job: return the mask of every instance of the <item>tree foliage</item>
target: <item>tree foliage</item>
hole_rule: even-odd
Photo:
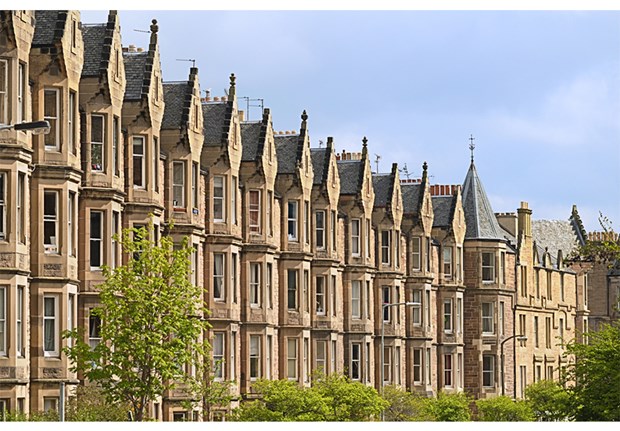
[[[424,415],[428,412],[426,405],[429,401],[428,398],[408,392],[397,386],[385,386],[383,395],[384,399],[389,403],[385,411],[385,421],[429,421],[433,419]]]
[[[436,398],[428,398],[422,410],[422,415],[432,421],[451,422],[458,421],[471,421],[471,413],[469,405],[472,400],[469,396],[462,392],[455,394],[451,394],[440,391]]]
[[[128,414],[130,407],[128,403],[120,404],[115,404],[108,402],[101,388],[94,386],[87,386],[81,385],[77,387],[75,396],[69,398],[66,407],[65,417],[67,421],[88,422],[109,422],[107,421],[119,422],[128,420]]]
[[[559,383],[551,380],[542,380],[528,386],[525,391],[525,398],[531,408],[536,420],[543,421],[562,421],[572,419],[573,415],[570,403],[570,396],[566,389]]]
[[[588,344],[573,342],[567,345],[567,354],[575,356],[575,362],[568,367],[567,379],[573,383],[568,389],[575,418],[580,421],[620,421],[620,323],[616,322],[611,324],[603,324],[598,331],[587,333]]]
[[[515,400],[506,396],[497,396],[495,397],[476,400],[476,405],[478,412],[478,421],[502,422],[533,421],[535,417],[529,404],[522,400]]]
[[[568,260],[576,260],[599,263],[605,264],[610,268],[620,262],[620,240],[618,236],[614,231],[611,221],[601,213],[599,212],[598,220],[602,230],[600,241],[587,240],[584,245],[578,247]]]
[[[101,341],[93,350],[86,342],[78,329],[64,335],[75,339],[74,344],[64,351],[73,363],[72,370],[81,372],[87,379],[100,385],[111,403],[130,403],[136,421],[144,420],[148,403],[156,399],[166,391],[191,381],[191,377],[184,371],[187,364],[200,364],[204,359],[208,343],[200,341],[208,325],[201,317],[207,313],[202,298],[203,291],[189,282],[191,249],[185,240],[181,248],[175,249],[171,237],[162,237],[159,246],[147,239],[153,236],[151,223],[148,228],[125,230],[119,239],[123,253],[130,257],[127,264],[113,269],[104,267],[105,282],[99,286],[100,306],[92,312],[101,319],[100,337]]]
[[[236,421],[366,421],[378,419],[382,410],[387,406],[387,402],[382,399],[375,389],[350,380],[345,376],[336,374],[327,376],[318,373],[314,378],[312,387],[301,387],[296,381],[280,380],[259,380],[253,384],[253,389],[262,398],[244,403],[232,413],[231,418]]]

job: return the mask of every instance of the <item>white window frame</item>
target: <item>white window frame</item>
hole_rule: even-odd
[[[120,173],[119,166],[119,123],[120,125],[119,117],[113,115],[112,130],[112,172],[114,176],[118,177]]]
[[[152,172],[151,176],[153,182],[152,189],[158,192],[159,190],[159,162],[160,158],[159,149],[158,137],[154,136],[152,138],[152,164],[151,168]],[[157,85],[154,86],[157,88]],[[142,174],[145,175],[145,173]]]
[[[89,327],[88,342],[91,350],[93,350],[100,344],[101,340],[100,329],[101,331],[101,318],[93,314],[93,310],[92,307],[89,311]]]
[[[91,271],[100,271],[104,263],[104,233],[105,219],[103,211],[94,210],[90,210],[90,239],[89,243],[90,249],[89,262]],[[99,227],[100,233],[99,237],[93,236],[93,229],[95,220],[98,215],[99,219]],[[99,249],[99,262],[93,262],[93,251]]]
[[[25,120],[26,116],[25,108],[26,106],[24,98],[25,92],[26,87],[27,89],[26,64],[19,62],[18,67],[18,76],[17,99],[17,124],[21,123]]]
[[[250,381],[254,381],[262,377],[261,368],[261,335],[250,335],[249,363],[249,371]]]
[[[304,239],[306,244],[310,244],[310,205],[309,201],[304,201]]]
[[[117,211],[112,211],[112,225],[111,248],[112,248],[111,253],[111,263],[110,268],[115,269],[119,263],[118,246],[118,240],[114,237],[120,235],[120,213]]]
[[[482,326],[482,335],[495,335],[495,302],[482,302],[481,306]]]
[[[325,250],[326,246],[325,233],[325,221],[326,213],[323,209],[319,211],[315,211],[315,245],[317,250]]]
[[[417,272],[421,271],[421,238],[417,236],[412,238],[412,270]]]
[[[261,298],[262,294],[261,289],[261,263],[255,262],[251,262],[250,267],[249,288],[250,306],[254,308],[259,308],[261,305]]]
[[[59,248],[59,213],[59,191],[50,189],[44,189],[44,200],[43,210],[44,232],[43,238],[44,248],[44,252],[47,254],[59,254],[60,249]],[[54,196],[54,214],[45,214],[45,195]],[[54,235],[52,238],[50,235],[50,243],[48,244],[45,243],[45,223],[54,223]]]
[[[360,257],[360,230],[361,222],[359,218],[355,218],[351,220],[351,252],[352,256],[356,257]]]
[[[327,315],[326,314],[327,309],[326,304],[326,280],[325,276],[315,276],[315,300],[316,308],[315,306],[316,315],[321,316]]]
[[[3,69],[4,71],[4,79],[0,81],[0,124],[5,125],[9,125],[9,110],[10,112],[9,95],[9,64],[7,59],[0,59],[0,70]]]
[[[381,265],[390,265],[391,257],[391,230],[381,230]]]
[[[422,289],[412,289],[412,304],[413,302],[412,311],[412,322],[413,326],[418,326],[418,327],[422,325]]]
[[[214,332],[213,341],[213,373],[215,381],[223,381],[225,374],[225,332]]]
[[[67,211],[67,244],[68,252],[70,256],[74,256],[74,237],[73,233],[74,223],[74,207],[75,203],[74,198],[75,194],[73,192],[69,192],[69,195]]]
[[[331,214],[331,230],[332,230],[331,234],[332,250],[336,252],[337,246],[337,220],[336,211],[332,209]]]
[[[0,240],[6,240],[7,238],[7,188],[8,190],[7,177],[6,172],[0,172]]]
[[[450,388],[454,387],[453,363],[453,356],[450,352],[450,354],[444,354],[444,359],[443,357],[444,363],[444,378],[443,382],[445,388]]]
[[[482,386],[486,388],[495,388],[495,365],[496,359],[494,355],[488,355],[484,354],[482,358]],[[484,381],[488,378],[488,383]]]
[[[224,302],[226,299],[226,290],[225,279],[226,259],[224,253],[213,253],[213,295],[214,301],[219,302]],[[217,294],[215,286],[219,284],[220,288],[219,295],[215,295]]]
[[[74,320],[75,302],[76,294],[69,294],[67,302],[67,331],[72,331],[74,328]],[[73,340],[70,336],[67,340],[67,347],[73,347]]]
[[[361,343],[351,343],[350,348],[350,376],[351,380],[356,381],[362,381],[362,371],[361,366],[362,362],[361,357]]]
[[[366,245],[365,250],[365,254],[366,258],[370,258],[371,246],[371,233],[372,229],[371,228],[371,224],[369,219],[366,219],[366,224],[365,241]]]
[[[359,319],[362,317],[361,308],[361,304],[362,300],[361,295],[361,281],[357,280],[351,280],[351,317],[354,319]]]
[[[60,352],[59,339],[59,295],[46,295],[43,296],[43,328],[42,335],[43,341],[44,357],[58,357]],[[53,332],[53,346],[49,346],[47,344],[45,338],[47,328],[50,328]],[[53,314],[49,315],[46,306],[47,301],[52,301]],[[51,347],[51,349],[47,348]]]
[[[105,115],[99,114],[91,114],[90,140],[91,146],[91,171],[100,173],[105,172],[105,147],[106,125],[106,119]],[[100,120],[101,122],[101,137],[94,137],[94,125],[95,119]],[[96,147],[100,148],[101,158],[101,163],[99,164],[94,163],[93,158],[95,151]],[[95,140],[99,138],[101,140]]]
[[[453,276],[452,277],[453,258],[452,254],[453,248],[452,246],[443,246],[443,275],[445,280],[452,280]]]
[[[198,177],[199,179],[199,166],[197,162],[192,162],[192,180],[191,184],[192,190],[191,189],[192,195],[192,208],[197,210],[198,206],[199,197],[198,199],[199,182]]]
[[[392,364],[392,354],[393,350],[391,346],[383,346],[383,386],[387,385],[392,384],[392,373],[393,369]]]
[[[449,299],[444,299],[443,304],[443,328],[445,333],[452,333],[454,325],[453,318],[453,306],[452,308],[453,303],[452,298],[447,298]]]
[[[298,274],[298,270],[294,269],[287,269],[287,311],[294,311],[298,310],[299,305],[298,290],[299,279]]]
[[[384,322],[391,322],[392,313],[391,312],[391,307],[383,307],[384,304],[392,304],[392,290],[391,286],[382,286],[381,292],[382,300],[382,314]]]
[[[44,108],[44,120],[48,121],[50,125],[50,132],[46,134],[44,139],[45,143],[44,142],[45,151],[60,151],[61,126],[60,115],[61,111],[60,104],[60,89],[48,87],[44,89],[44,98],[43,102]],[[55,101],[55,105],[54,107],[55,111],[54,115],[46,115],[45,105],[46,99],[46,94],[54,94]]]
[[[287,380],[298,380],[298,338],[287,338]]]
[[[172,186],[173,190],[172,197],[173,208],[184,209],[186,206],[185,202],[186,198],[185,186],[186,180],[185,176],[186,166],[186,162],[177,160],[178,161],[173,161],[172,178]]]
[[[0,356],[6,357],[8,349],[7,342],[7,338],[8,340],[7,331],[6,319],[7,317],[7,288],[4,286],[0,286]]]
[[[17,187],[18,185],[17,196],[17,238],[20,243],[25,243],[26,241],[25,237],[26,233],[26,214],[25,210],[26,194],[26,174],[23,172],[18,172],[18,180]]]
[[[16,317],[16,347],[18,357],[23,357],[25,353],[24,348],[24,308],[25,304],[24,299],[25,286],[17,286],[16,309],[17,310]]]
[[[457,335],[462,333],[463,323],[463,313],[462,302],[463,304],[462,298],[458,297],[456,299],[456,331]]]
[[[261,234],[261,191],[258,189],[251,189],[248,194],[249,226],[250,233]]]
[[[315,344],[315,368],[322,371],[327,374],[326,364],[327,358],[326,351],[327,353],[327,341],[321,340],[317,340]]]
[[[231,214],[232,222],[235,226],[236,225],[238,224],[237,215],[237,196],[239,188],[238,185],[238,180],[236,176],[232,176],[231,202]]]
[[[132,159],[133,163],[132,182],[134,188],[141,189],[146,189],[145,160],[145,136],[132,136]],[[137,166],[141,167],[140,168],[140,176],[137,178],[136,176]],[[140,184],[136,184],[136,179],[140,179]],[[135,151],[139,148],[140,152]]]
[[[226,181],[224,176],[213,176],[213,221],[219,223],[224,223],[226,219],[226,204],[225,200],[226,194]]]
[[[299,240],[298,235],[298,215],[299,201],[295,200],[289,200],[287,203],[287,235],[288,241],[292,242],[296,242]]]
[[[68,132],[68,145],[69,151],[73,154],[75,154],[75,143],[76,139],[75,134],[75,129],[76,97],[76,93],[73,91],[69,91],[68,108],[68,116],[67,120]]]
[[[495,283],[495,254],[491,252],[481,252],[481,261],[482,269],[481,273],[482,277],[482,283]],[[485,256],[490,257],[490,263],[485,264]],[[485,270],[489,272],[485,278]]]
[[[422,365],[422,361],[423,349],[421,348],[413,348],[413,381],[414,385],[419,385],[423,383]]]

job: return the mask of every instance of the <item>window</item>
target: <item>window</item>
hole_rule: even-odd
[[[134,187],[139,188],[145,188],[145,152],[144,150],[145,138],[141,136],[134,136],[132,148],[133,148],[133,183]]]
[[[192,250],[190,256],[190,264],[191,272],[189,275],[190,282],[193,286],[197,284],[198,272],[199,271],[198,264],[198,244],[192,244],[191,247]]]
[[[76,153],[75,149],[76,133],[75,121],[76,105],[76,93],[72,91],[69,92],[68,121],[68,144],[69,150],[72,154]]]
[[[44,412],[53,412],[58,411],[58,398],[56,397],[44,397]]]
[[[387,346],[383,347],[383,385],[391,384],[392,380],[392,348]]]
[[[540,270],[536,269],[535,272],[535,279],[536,297],[539,298],[540,296]]]
[[[9,124],[9,113],[10,107],[8,97],[8,77],[9,73],[8,68],[8,61],[4,59],[0,59],[0,124]]]
[[[236,205],[238,190],[238,180],[236,176],[232,176],[232,182],[231,201],[231,205],[232,223],[237,226],[237,203]]]
[[[444,247],[443,250],[443,273],[444,279],[449,280],[453,279],[452,278],[452,247]]]
[[[525,389],[527,386],[527,370],[526,366],[521,365],[519,368],[520,370],[520,387],[521,397],[524,398],[525,396]]]
[[[250,305],[254,307],[260,307],[261,303],[260,299],[261,297],[260,281],[261,273],[261,263],[250,263]]]
[[[260,234],[261,231],[260,226],[260,190],[249,190],[249,224],[250,232]]]
[[[535,381],[538,382],[542,380],[542,366],[537,364],[535,370],[536,370],[535,377]]]
[[[370,281],[366,280],[365,285],[366,283],[365,296],[365,304],[364,315],[370,320],[372,311],[370,303],[371,295]]]
[[[102,172],[106,169],[104,165],[105,157],[104,145],[105,139],[105,117],[102,115],[91,115],[91,170],[94,172]]]
[[[388,265],[390,264],[390,251],[391,243],[390,245],[391,235],[390,237],[391,232],[385,230],[381,232],[381,263]]]
[[[422,291],[417,289],[413,291],[413,297],[412,318],[412,322],[414,326],[421,326],[422,321],[421,316]]]
[[[444,357],[444,386],[449,388],[453,386],[453,373],[452,354],[445,354]]]
[[[116,268],[119,262],[119,248],[117,239],[115,239],[117,235],[120,235],[120,214],[116,211],[112,211],[112,234],[111,243],[112,247],[111,260],[111,267],[112,269]]]
[[[287,338],[287,378],[290,380],[297,380],[297,359],[298,357],[297,352],[297,348],[298,340],[294,338]]]
[[[546,317],[545,322],[545,334],[546,348],[549,349],[552,347],[552,336],[551,319],[550,317]]]
[[[494,303],[486,302],[482,302],[482,331],[483,335],[490,335],[495,334],[494,319]]]
[[[44,249],[45,253],[52,253],[56,254],[59,252],[58,243],[58,192],[56,191],[44,190]]]
[[[100,269],[103,263],[103,211],[94,211],[90,210],[90,264],[91,270]]]
[[[526,297],[528,293],[527,284],[527,267],[521,267],[521,295],[525,297]]]
[[[494,253],[486,252],[482,252],[482,281],[487,283],[491,283],[495,281],[495,270]]]
[[[220,176],[213,176],[213,218],[215,222],[225,222],[225,184],[224,177]]]
[[[17,204],[17,238],[20,243],[26,243],[26,221],[25,202],[26,180],[26,175],[22,172],[18,172],[18,177]]]
[[[334,340],[331,341],[331,345],[330,360],[331,358],[330,365],[330,373],[335,373],[336,371],[337,355],[337,342]]]
[[[6,200],[7,184],[6,182],[7,178],[6,173],[0,173],[0,239],[6,239],[7,231],[7,221],[6,206],[7,198]]]
[[[351,219],[351,251],[352,255],[358,257],[360,254],[360,219]]]
[[[220,332],[215,332],[213,340],[213,362],[214,376],[215,380],[222,380],[224,377],[224,356],[225,352],[224,343],[224,333]]]
[[[152,164],[151,168],[152,172],[153,189],[157,192],[159,191],[159,162],[160,156],[159,152],[158,139],[157,137],[153,137],[152,142]]]
[[[456,274],[457,280],[461,281],[463,279],[462,270],[462,250],[461,246],[456,248],[457,253],[456,262]]]
[[[351,308],[352,318],[357,318],[357,319],[361,318],[361,282],[357,280],[353,280],[351,283]]]
[[[535,343],[535,347],[539,348],[539,334],[538,321],[538,317],[536,316],[534,316],[534,333]]]
[[[483,382],[483,387],[495,387],[495,356],[491,355],[483,355],[483,368],[482,372]]]
[[[547,370],[546,379],[549,380],[553,380],[553,366],[547,366]]]
[[[551,301],[552,299],[552,273],[551,271],[547,271],[547,300]]]
[[[75,295],[73,294],[68,294],[67,313],[67,330],[72,331],[74,327],[74,323]],[[73,347],[73,342],[72,338],[67,338],[67,347]]]
[[[44,143],[46,151],[58,151],[60,148],[60,129],[59,125],[60,105],[60,93],[58,89],[49,88],[44,90],[44,120],[48,121],[50,125],[50,132],[44,135]]]
[[[413,348],[413,376],[414,384],[422,384],[422,349],[418,348]]]
[[[500,279],[501,283],[505,284],[506,282],[506,253],[501,251],[500,256]]]
[[[44,303],[43,329],[44,345],[44,356],[49,357],[55,357],[59,355],[59,339],[58,314],[58,296],[45,295],[43,299]]]
[[[23,319],[24,313],[24,286],[17,286],[16,317],[16,338],[17,356],[20,357],[24,355],[24,323]],[[0,303],[0,313],[2,313],[3,307]],[[2,292],[0,292],[0,296],[2,296]],[[0,352],[4,349],[0,348]],[[0,340],[2,337],[0,334]],[[2,301],[1,297],[0,301]]]
[[[272,236],[273,234],[273,213],[272,209],[273,201],[273,192],[268,190],[267,195],[267,218],[269,226],[269,235]]]
[[[431,349],[427,347],[426,351],[425,366],[425,381],[430,384],[431,378]]]
[[[426,271],[431,271],[431,242],[430,238],[426,238],[426,254],[425,252],[426,260]]]
[[[303,273],[304,277],[303,282],[304,282],[303,286],[303,290],[304,296],[303,294],[304,302],[304,308],[306,312],[310,312],[310,302],[309,281],[310,283],[309,276],[309,271],[305,269]]]
[[[412,271],[421,271],[421,237],[412,237]]]
[[[519,317],[519,334],[522,335],[526,335],[526,315],[524,314],[520,314]],[[526,346],[526,341],[528,340],[519,340],[520,346]]]
[[[0,356],[7,356],[7,327],[6,323],[7,309],[7,302],[6,287],[0,287]]]
[[[198,195],[198,188],[199,168],[198,163],[193,162],[195,163],[192,163],[192,208],[198,208],[198,200],[199,202]]]
[[[365,250],[365,254],[366,258],[370,258],[370,253],[371,247],[370,243],[372,242],[370,241],[371,235],[371,228],[370,221],[368,218],[366,221],[365,242],[366,245]]]
[[[289,269],[287,273],[288,276],[287,305],[288,310],[297,310],[297,270],[291,270]]]
[[[309,201],[305,201],[304,204],[304,237],[306,244],[310,244],[310,205]]]
[[[321,276],[317,276],[315,280],[315,285],[316,307],[316,315],[325,315],[326,310],[325,303],[325,277]]]
[[[505,319],[504,317],[505,313],[504,309],[505,307],[505,303],[501,300],[499,307],[498,313],[499,327],[499,335],[502,336],[506,333],[504,328],[505,324]]]
[[[261,335],[250,335],[250,380],[255,380],[261,377],[260,351],[261,343]]]
[[[563,348],[564,345],[564,319],[562,318],[560,318],[558,323],[559,331],[560,343]]]
[[[565,299],[565,292],[564,279],[564,275],[562,272],[560,275],[560,293],[561,301],[564,301]]]
[[[24,96],[25,92],[27,79],[26,74],[26,65],[20,62],[18,68],[18,77],[17,100],[17,119],[16,123],[18,124],[24,121],[26,117],[26,105],[24,100]],[[0,84],[2,80],[0,77]],[[1,64],[0,68],[2,68]]]
[[[331,285],[330,292],[331,302],[332,316],[336,316],[337,306],[337,293],[336,295],[337,287],[337,279],[335,275],[331,275]]]
[[[233,303],[237,304],[237,267],[238,257],[237,253],[232,253],[231,270],[231,287],[233,298]]]
[[[462,318],[463,320],[462,303],[462,298],[457,298],[456,315],[456,331],[459,335],[462,331],[463,323]]]
[[[400,258],[401,260],[400,251],[400,239],[401,241],[400,235],[400,231],[396,231],[395,236],[395,246],[396,244],[395,264],[396,268],[400,268]]]
[[[221,253],[214,253],[213,282],[213,293],[215,301],[225,301],[225,286],[224,281],[225,259],[225,255]]]
[[[315,211],[315,245],[317,249],[321,250],[325,249],[325,211]]]
[[[370,373],[370,344],[368,341],[365,345],[365,365],[364,372],[365,380],[368,384],[369,383],[371,378]]]
[[[390,322],[391,320],[391,307],[386,307],[383,305],[390,304],[391,304],[391,288],[388,286],[383,286],[382,289],[382,301],[383,317],[383,321],[386,322]]]
[[[267,343],[266,350],[266,371],[265,375],[266,379],[271,379],[272,358],[271,360],[273,345],[273,340],[271,335],[267,335],[267,340],[266,338]]]
[[[449,333],[453,332],[452,331],[453,326],[452,317],[452,299],[448,299],[444,300],[444,332]]]
[[[266,264],[267,270],[266,279],[267,287],[268,301],[268,305],[270,309],[273,309],[273,291],[272,274],[273,272],[272,267],[272,263],[268,263]]]
[[[101,331],[101,320],[100,316],[94,314],[94,309],[91,308],[89,311],[89,345],[92,351],[100,344],[101,340],[100,329]]]
[[[309,348],[309,339],[304,337],[303,342],[303,362],[304,378],[304,382],[307,382],[306,383],[310,381],[310,377],[311,371],[310,371]]]
[[[360,368],[361,362],[361,343],[352,343],[351,346],[350,374],[351,380],[360,380],[361,378]]]
[[[332,239],[331,237],[332,245],[332,250],[336,252],[337,244],[337,226],[336,211],[332,209],[331,214],[331,227]]]
[[[297,230],[298,205],[298,201],[288,201],[288,241],[298,241]]]
[[[71,192],[69,194],[68,207],[67,214],[68,212],[67,223],[67,241],[68,251],[70,256],[75,256],[74,249],[74,232],[75,224],[74,220],[75,202],[75,193]],[[91,227],[91,235],[92,233],[92,225]]]
[[[326,365],[326,347],[327,341],[316,341],[316,351],[315,355],[316,361],[315,366],[317,370],[322,370],[323,372],[327,372]]]
[[[173,208],[185,208],[185,162],[181,161],[173,161]]]
[[[425,319],[425,323],[427,330],[430,330],[432,321],[431,323],[430,298],[430,291],[426,290],[425,293],[424,311]]]

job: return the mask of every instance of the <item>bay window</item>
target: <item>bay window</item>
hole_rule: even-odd
[[[105,117],[102,115],[95,115],[94,113],[91,117],[91,170],[94,172],[104,172],[105,168],[104,164],[105,160],[105,144],[104,146],[105,138]]]
[[[90,210],[90,266],[91,270],[96,270],[100,269],[103,263],[103,211],[94,211]]]
[[[132,145],[133,151],[133,184],[135,188],[145,188],[145,138],[142,136],[134,136]]]
[[[213,220],[216,222],[225,222],[225,178],[222,176],[213,176]]]
[[[43,338],[44,356],[49,357],[55,357],[59,356],[59,337],[58,304],[58,296],[54,295],[44,295],[43,302],[43,308],[44,312],[43,319]]]
[[[176,208],[185,208],[185,161],[174,161],[173,164],[173,207]]]
[[[44,120],[48,121],[50,125],[50,129],[48,133],[44,135],[44,145],[46,151],[60,151],[60,129],[59,125],[60,119],[60,90],[55,88],[48,88],[44,90]]]
[[[288,201],[287,221],[288,235],[288,241],[298,241],[298,201]]]
[[[260,190],[249,190],[249,228],[251,233],[261,234],[260,221]]]
[[[59,252],[58,243],[58,234],[59,230],[58,223],[58,191],[46,190],[44,192],[44,215],[43,219],[44,223],[44,249],[45,253],[53,253],[55,254]]]

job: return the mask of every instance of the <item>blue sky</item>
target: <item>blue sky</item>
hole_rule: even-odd
[[[444,184],[462,183],[470,164],[469,135],[476,137],[475,163],[495,212],[515,211],[521,201],[528,201],[535,219],[568,219],[572,204],[577,205],[587,230],[596,230],[599,209],[620,227],[620,11],[120,11],[123,43],[147,48],[149,35],[133,30],[148,30],[152,17],[158,20],[164,80],[185,80],[191,63],[175,60],[195,58],[202,90],[210,88],[212,96],[224,95],[232,71],[237,77],[237,95],[264,99],[264,106],[271,108],[275,130],[299,130],[301,112],[307,109],[312,146],[332,135],[337,150],[360,151],[362,136],[368,136],[371,155],[380,154],[379,172],[388,172],[392,164],[406,165],[412,177],[420,176],[422,163],[427,160],[432,182]],[[105,22],[108,11],[82,11],[83,23]],[[250,108],[250,120],[259,119],[259,108]]]

